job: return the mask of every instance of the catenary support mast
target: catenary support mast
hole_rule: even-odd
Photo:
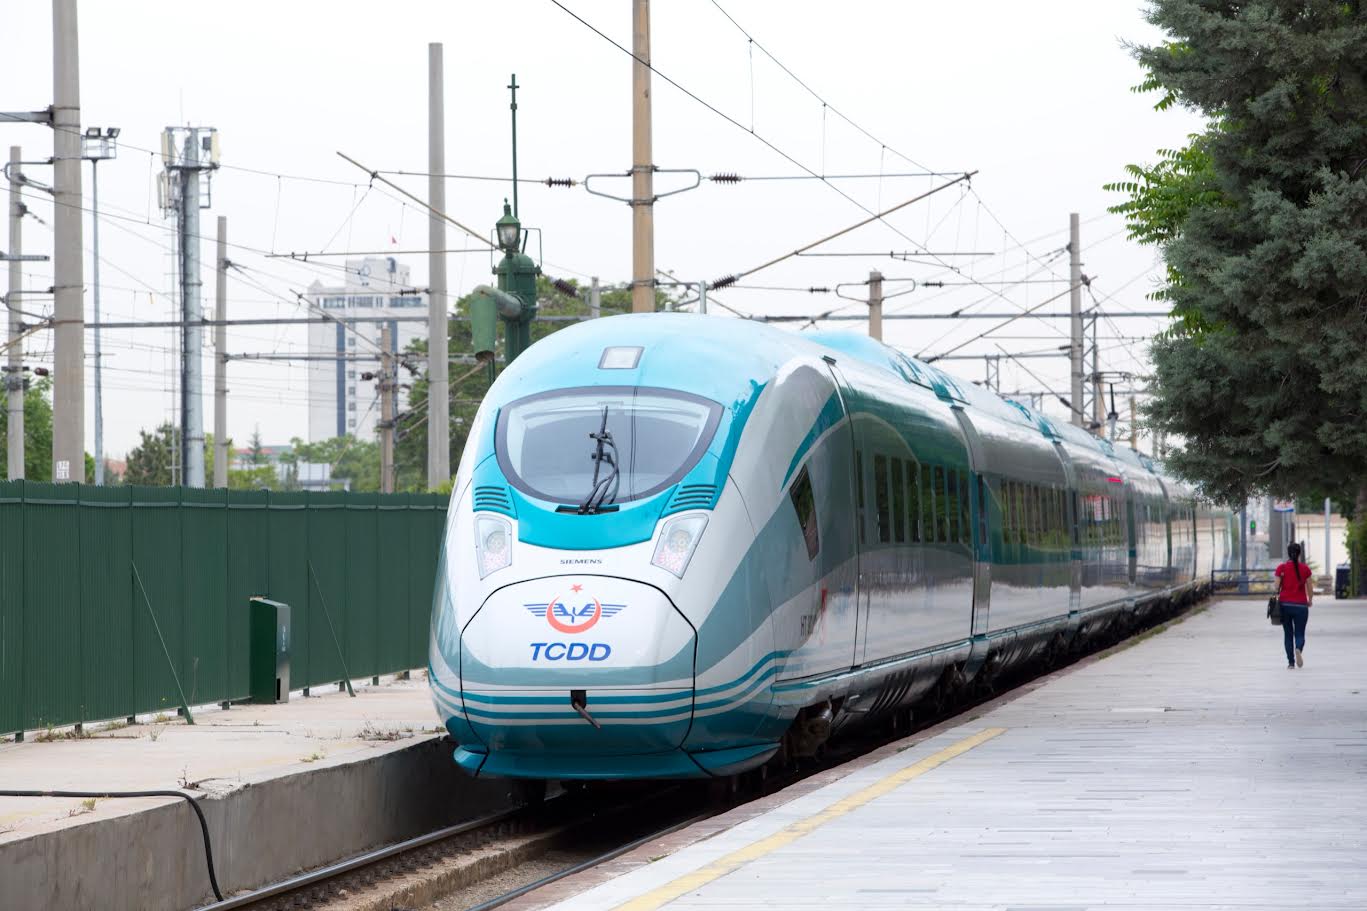
[[[214,381],[214,464],[213,487],[224,488],[228,487],[227,383],[227,218],[220,215],[217,219],[215,318],[217,322],[214,329],[215,370]]]
[[[1069,216],[1070,239],[1069,243],[1070,263],[1070,310],[1071,318],[1070,347],[1072,424],[1083,427],[1084,417],[1083,407],[1084,391],[1083,340],[1083,326],[1081,314],[1081,283],[1082,279],[1080,251],[1080,229],[1079,214],[1073,213]]]
[[[653,312],[655,308],[654,270],[652,112],[650,56],[650,23],[649,0],[633,0],[633,52],[636,59],[632,61],[633,141],[632,191],[633,253],[632,312]]]
[[[447,330],[446,220],[439,213],[445,213],[444,111],[443,44],[431,42],[429,50],[429,283],[428,379],[429,383],[427,411],[428,442],[427,479],[429,488],[439,487],[450,478],[448,349]]]
[[[79,63],[76,0],[53,0],[54,98],[52,125],[54,132],[54,366],[52,460],[54,482],[84,481],[84,314],[82,162],[79,89]]]
[[[22,261],[22,220],[24,209],[20,193],[21,175],[19,164],[21,157],[21,148],[13,145],[10,149],[8,288],[6,300],[8,308],[8,369],[5,376],[7,395],[7,478],[11,480],[23,479],[25,475],[25,437],[24,420],[23,343],[19,338],[22,331],[21,313]]]

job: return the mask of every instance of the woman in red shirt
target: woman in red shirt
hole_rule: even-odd
[[[1312,600],[1313,588],[1310,581],[1312,574],[1310,567],[1300,561],[1302,547],[1294,542],[1288,545],[1288,560],[1277,567],[1275,573],[1280,585],[1279,597],[1284,635],[1284,645],[1290,670],[1304,665],[1303,653],[1309,608]]]

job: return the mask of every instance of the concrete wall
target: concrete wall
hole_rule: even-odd
[[[449,740],[433,738],[365,760],[316,768],[256,783],[200,801],[209,825],[218,879],[224,894],[259,887],[305,870],[505,807],[510,801],[508,782],[469,779],[453,765]],[[179,911],[212,902],[199,825],[187,803],[177,802],[0,844],[0,909],[145,909],[149,911]]]

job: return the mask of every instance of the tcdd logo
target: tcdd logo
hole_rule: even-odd
[[[543,617],[553,630],[566,634],[577,634],[585,632],[595,626],[602,618],[614,616],[624,608],[625,604],[602,604],[596,598],[578,608],[566,604],[557,596],[548,602],[523,605],[534,616]]]
[[[606,660],[611,654],[611,647],[605,643],[596,643],[590,644],[576,641],[571,643],[555,642],[547,643],[543,642],[531,643],[533,661],[545,660],[550,661],[580,661],[585,660],[596,662]]]

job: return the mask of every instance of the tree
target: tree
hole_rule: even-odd
[[[327,464],[331,466],[331,475],[334,487],[340,489],[345,482],[352,491],[377,492],[380,488],[380,455],[378,441],[365,442],[349,435],[308,444],[298,437],[292,439],[290,462],[296,473],[299,462]]]
[[[128,453],[124,482],[131,485],[168,486],[172,484],[172,468],[174,455],[179,449],[179,431],[168,422],[160,425],[150,434],[145,430],[139,430],[140,442]]]
[[[1360,0],[1252,0],[1237,4],[1211,0],[1154,0],[1147,17],[1171,37],[1166,43],[1134,49],[1150,76],[1144,87],[1165,92],[1160,108],[1176,102],[1207,115],[1211,124],[1184,149],[1164,153],[1158,166],[1128,168],[1129,180],[1111,186],[1130,195],[1116,210],[1126,215],[1134,238],[1161,246],[1169,274],[1162,294],[1180,320],[1154,343],[1155,397],[1146,414],[1155,429],[1182,438],[1169,466],[1215,498],[1235,503],[1261,491],[1283,496],[1350,490],[1367,505],[1367,363],[1361,356],[1362,327],[1367,323],[1367,79],[1367,19]]]
[[[169,422],[163,422],[150,434],[145,430],[139,430],[140,442],[128,453],[126,467],[122,482],[131,485],[158,486],[169,486],[173,484],[173,467],[178,459],[181,438],[180,431]],[[213,435],[205,434],[205,464],[210,467],[213,463]],[[93,471],[93,459],[87,467],[88,473]]]
[[[24,472],[27,479],[37,481],[52,481],[52,409],[50,398],[51,378],[41,378],[30,383],[24,394]],[[8,446],[8,409],[0,405],[0,430]],[[7,478],[7,459],[0,459],[0,478]]]
[[[251,465],[256,466],[264,465],[268,463],[268,459],[264,452],[264,448],[262,442],[259,429],[259,424],[254,429],[249,441],[249,448],[246,462]]]

